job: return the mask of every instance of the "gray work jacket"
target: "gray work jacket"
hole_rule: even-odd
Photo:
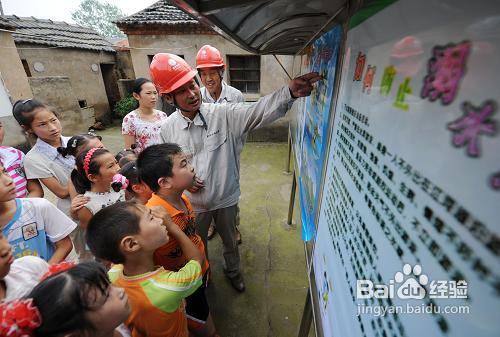
[[[222,88],[221,93],[217,101],[214,100],[206,88],[205,86],[200,89],[202,96],[202,101],[206,103],[235,103],[244,102],[244,97],[240,90],[226,84],[224,80],[221,83]]]
[[[196,193],[190,193],[186,191],[196,213],[229,207],[238,203],[240,194],[239,175],[239,166],[240,154],[243,147],[245,134],[252,130],[269,124],[281,117],[286,113],[293,102],[288,85],[264,97],[253,103],[240,103],[214,104],[202,103],[198,114],[191,120],[183,116],[178,109],[163,123],[160,135],[163,142],[178,143],[185,153],[189,157],[198,177],[204,181],[205,187]]]

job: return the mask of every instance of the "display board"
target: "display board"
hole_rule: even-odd
[[[317,72],[323,76],[323,80],[317,82],[311,95],[299,102],[301,111],[298,115],[297,132],[295,139],[295,150],[299,172],[298,184],[301,204],[302,237],[306,242],[314,237],[316,227],[314,222],[317,211],[319,189],[321,180],[328,134],[330,112],[332,107],[336,70],[342,32],[341,26],[337,26],[318,38],[309,50],[305,60],[307,72]]]
[[[318,226],[313,257],[314,274],[323,336],[409,336],[498,336],[500,331],[500,134],[500,126],[498,77],[500,66],[500,3],[496,1],[463,1],[399,0],[369,18],[355,20],[360,24],[348,30],[340,86],[319,207]]]

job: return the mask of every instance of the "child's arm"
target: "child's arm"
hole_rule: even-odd
[[[28,193],[27,197],[30,198],[38,197],[43,198],[44,194],[43,189],[38,179],[28,179],[27,182],[27,189]]]
[[[126,115],[122,122],[122,128],[121,132],[124,138],[124,142],[125,146],[126,149],[130,149],[135,142],[135,138],[136,130],[134,122],[134,118],[132,116]]]
[[[81,194],[78,194],[72,198],[71,203],[70,210],[70,214],[73,219],[78,220],[78,211],[84,207],[90,200],[90,198]]]
[[[67,198],[69,195],[68,186],[60,184],[58,180],[54,177],[51,177],[47,178],[41,178],[40,181],[52,192],[59,198],[62,199]]]
[[[84,207],[81,207],[77,212],[77,216],[79,221],[79,224],[83,229],[87,229],[87,226],[89,222],[93,215],[88,208]]]
[[[123,135],[124,139],[125,147],[126,149],[130,149],[135,142],[135,136],[126,134]]]
[[[172,237],[176,239],[180,246],[187,261],[194,260],[200,263],[200,265],[203,265],[205,258],[204,254],[202,253],[185,233],[181,230],[179,226],[174,223],[171,218],[168,214],[162,207],[157,206],[152,208],[152,212],[154,216],[159,217],[163,219],[163,225],[166,226],[168,232]]]
[[[70,198],[71,199],[72,199],[79,194],[76,190],[70,178],[68,181],[68,190]]]
[[[60,262],[66,258],[71,251],[73,247],[71,239],[68,235],[75,230],[77,226],[70,218],[50,202],[45,199],[35,198],[30,200],[39,213],[41,218],[47,239],[54,244],[56,248],[53,255],[49,258],[48,262],[52,264]]]
[[[37,179],[59,198],[63,199],[68,196],[68,189],[66,185],[63,185],[58,181],[49,165],[50,161],[42,155],[34,153],[30,155],[31,151],[25,156],[23,163],[25,173],[27,179]]]
[[[56,249],[51,257],[48,262],[50,264],[56,264],[63,261],[71,251],[73,247],[73,244],[69,235],[56,242],[55,243]]]

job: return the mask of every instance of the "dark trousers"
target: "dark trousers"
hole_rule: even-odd
[[[205,249],[208,259],[208,247],[207,243],[208,229],[213,219],[216,229],[222,240],[224,249],[223,250],[223,254],[225,262],[225,272],[229,277],[233,277],[239,274],[240,264],[240,259],[238,246],[236,238],[237,205],[229,207],[201,213],[197,214],[196,219],[199,233],[205,245]]]

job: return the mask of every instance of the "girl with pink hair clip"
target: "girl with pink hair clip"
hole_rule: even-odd
[[[120,168],[113,154],[106,149],[102,148],[92,148],[79,154],[76,159],[76,167],[71,174],[71,179],[75,188],[78,193],[88,197],[88,201],[82,208],[77,211],[80,226],[85,229],[91,217],[99,210],[120,201],[125,201],[125,192],[128,182],[122,176],[117,175]]]

